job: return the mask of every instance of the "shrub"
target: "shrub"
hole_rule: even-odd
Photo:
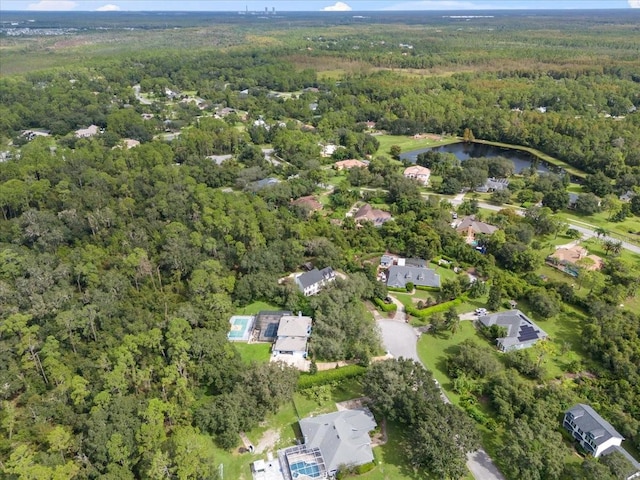
[[[394,303],[387,304],[382,300],[378,298],[374,298],[374,302],[378,308],[384,312],[393,312],[397,310],[397,305]]]
[[[448,311],[452,307],[458,306],[464,302],[466,298],[464,295],[459,298],[430,307],[425,308],[421,310],[413,306],[407,306],[405,309],[406,312],[411,315],[418,318],[425,318],[433,314],[438,313],[442,313]]]
[[[358,377],[363,375],[366,371],[365,367],[357,365],[350,365],[344,367],[328,370],[318,372],[314,374],[306,373],[301,374],[298,381],[298,389],[303,390],[311,387],[330,384],[335,382],[338,383],[344,380]]]

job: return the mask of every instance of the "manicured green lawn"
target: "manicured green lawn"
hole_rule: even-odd
[[[271,343],[254,343],[250,344],[242,342],[234,342],[234,345],[240,354],[243,361],[248,364],[257,363],[268,363],[271,351]]]
[[[427,333],[422,335],[418,342],[417,348],[419,357],[429,371],[430,370],[446,392],[448,396],[455,405],[459,400],[459,396],[453,392],[453,386],[446,372],[446,364],[447,356],[458,352],[458,345],[469,338],[474,342],[488,344],[487,340],[478,333],[472,321],[461,321],[459,330],[453,335],[449,332],[444,332],[440,334],[434,335]],[[497,349],[495,354],[498,355]]]
[[[281,307],[265,302],[260,301],[256,301],[244,307],[238,308],[235,314],[242,315],[254,315],[263,310],[268,311],[276,311],[281,310]]]
[[[402,153],[414,150],[453,143],[460,141],[457,137],[445,137],[442,141],[438,141],[427,139],[415,139],[409,136],[380,135],[375,137],[380,143],[378,153],[381,154],[389,155],[389,150],[392,145],[400,145]]]

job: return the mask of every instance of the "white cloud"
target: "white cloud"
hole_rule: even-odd
[[[640,8],[640,0],[628,0],[628,3],[631,8]]]
[[[77,5],[76,1],[64,0],[42,0],[37,3],[33,3],[28,5],[28,10],[37,11],[59,11],[70,10],[74,9]]]
[[[347,4],[343,2],[337,1],[334,5],[328,6],[323,8],[322,11],[351,11],[352,7]]]
[[[104,12],[109,11],[120,11],[120,7],[118,5],[112,4],[106,4],[96,9],[96,11],[100,11]]]
[[[398,10],[402,11],[417,10],[466,10],[493,9],[497,8],[495,5],[479,4],[467,1],[447,0],[422,0],[420,1],[411,1],[395,4],[385,8],[384,10]],[[640,1],[640,0],[629,0],[632,1]]]

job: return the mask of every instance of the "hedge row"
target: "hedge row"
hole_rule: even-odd
[[[397,292],[401,292],[405,293],[407,292],[406,288],[388,287],[387,288],[388,291]]]
[[[336,382],[340,382],[344,380],[361,376],[366,372],[367,368],[359,365],[349,365],[344,367],[328,370],[320,371],[314,374],[304,373],[298,378],[298,388],[302,390],[316,386],[325,385]]]
[[[415,289],[418,290],[434,292],[438,292],[440,291],[440,287],[422,286],[415,285]]]
[[[387,304],[382,300],[378,298],[374,298],[374,302],[378,307],[380,309],[385,312],[392,312],[397,310],[397,305],[394,303]]]
[[[463,303],[466,299],[466,297],[462,296],[459,298],[430,307],[423,309],[418,309],[418,308],[409,306],[405,308],[405,311],[411,315],[418,318],[424,318],[436,313],[441,313],[446,312],[449,308],[454,307]]]

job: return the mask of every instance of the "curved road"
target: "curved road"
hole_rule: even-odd
[[[392,319],[386,318],[381,315],[374,309],[372,311],[380,330],[384,346],[389,354],[396,358],[401,357],[414,360],[424,366],[417,353],[417,341],[421,333],[407,323],[403,304],[396,298],[390,295],[389,296],[398,308]],[[506,480],[483,448],[474,452],[467,454],[467,466],[475,480]],[[441,397],[446,404],[451,402],[441,388]]]
[[[582,235],[583,239],[586,239],[598,236],[594,229],[588,228],[586,227],[594,227],[587,224],[583,224],[587,226],[578,225],[570,222],[566,222],[569,228],[572,228],[578,231]],[[516,211],[519,215],[524,215],[524,208],[513,206],[500,206],[478,201],[479,208],[495,211],[499,211],[506,208],[511,208]],[[621,242],[621,246],[625,249],[637,254],[640,254],[640,246],[611,237],[603,237],[603,240],[609,240],[615,242]],[[464,194],[459,194],[451,200],[451,203],[454,207],[460,205],[464,199]]]

